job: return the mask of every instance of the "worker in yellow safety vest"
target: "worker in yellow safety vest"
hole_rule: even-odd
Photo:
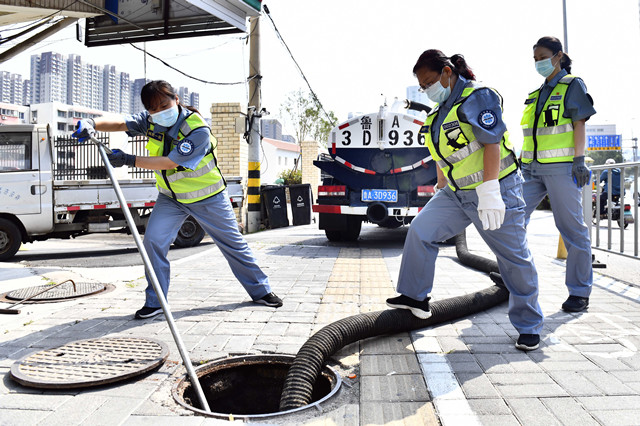
[[[583,217],[581,188],[589,183],[591,178],[590,170],[585,166],[585,122],[596,112],[583,80],[571,74],[571,59],[562,49],[562,43],[555,37],[541,37],[533,47],[533,55],[537,72],[545,79],[542,86],[528,95],[521,123],[524,135],[521,157],[523,174],[525,181],[523,187],[526,206],[527,224],[530,216],[546,195],[549,196],[555,222],[567,249],[566,274],[565,281],[569,295],[562,307],[563,311],[578,312],[587,309],[593,280],[591,246],[588,230]]]
[[[254,302],[277,308],[282,305],[282,300],[271,291],[268,278],[258,266],[251,250],[239,231],[235,215],[226,191],[226,185],[216,159],[217,141],[206,122],[196,109],[181,104],[177,95],[171,85],[165,81],[158,80],[147,83],[142,89],[140,96],[146,111],[124,118],[102,118],[80,120],[73,135],[83,142],[98,131],[126,131],[129,136],[148,136],[147,150],[150,156],[136,156],[117,149],[107,156],[113,167],[128,166],[154,170],[159,195],[148,222],[144,237],[144,245],[165,297],[167,296],[170,279],[170,264],[166,255],[186,217],[192,216],[211,237],[227,260],[233,272]],[[162,313],[161,305],[147,274],[146,300],[143,307],[134,314],[136,319],[150,318]]]
[[[407,309],[420,318],[427,318],[431,315],[429,304],[439,243],[461,233],[469,224],[473,224],[496,256],[502,278],[510,293],[508,313],[511,323],[520,334],[515,347],[525,351],[538,349],[543,322],[543,316],[538,301],[538,277],[526,239],[522,179],[502,116],[502,104],[500,96],[496,91],[475,82],[475,76],[462,55],[446,56],[439,50],[431,49],[422,53],[412,70],[421,88],[436,105],[428,117],[421,130],[437,169],[437,193],[412,221],[405,242],[397,286],[399,296],[387,299],[387,305],[394,308]]]

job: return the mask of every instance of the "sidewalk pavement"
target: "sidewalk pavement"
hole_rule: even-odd
[[[594,287],[587,313],[565,314],[559,307],[568,295],[564,282],[564,262],[556,258],[558,235],[549,212],[536,211],[529,226],[530,244],[540,278],[540,303],[546,318],[540,350],[525,353],[513,348],[518,335],[507,318],[506,303],[473,316],[411,332],[369,339],[349,345],[333,356],[330,363],[345,380],[339,393],[320,407],[260,421],[253,424],[363,425],[476,425],[611,425],[638,424],[640,416],[640,327],[640,285],[603,275],[607,270],[594,270]],[[197,425],[220,424],[227,421],[199,416],[175,403],[170,390],[185,371],[164,317],[134,321],[132,313],[144,303],[143,267],[60,270],[27,268],[18,264],[1,264],[1,292],[42,284],[44,279],[73,278],[115,284],[114,292],[57,303],[26,305],[20,315],[0,315],[0,425],[53,425],[58,424],[125,425]],[[265,231],[246,236],[262,268],[270,277],[273,290],[285,300],[279,310],[251,303],[215,247],[173,263],[169,303],[194,365],[221,357],[249,354],[295,354],[309,336],[326,324],[357,313],[387,309],[383,301],[394,293],[406,228],[389,231],[366,225],[358,244],[328,243],[315,224]],[[30,353],[81,339],[135,335],[161,340],[171,347],[169,359],[159,370],[128,381],[86,390],[41,390],[19,386],[8,375],[12,363]],[[438,260],[432,301],[480,290],[492,284],[487,275],[458,264],[453,246],[443,246]],[[467,229],[468,248],[478,255],[492,256],[474,229]],[[640,262],[634,260],[626,266],[630,277],[638,276]]]

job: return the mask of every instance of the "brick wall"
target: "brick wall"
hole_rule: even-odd
[[[218,142],[217,154],[218,164],[224,176],[242,176],[242,181],[245,188],[245,204],[246,202],[246,190],[248,171],[248,145],[244,138],[242,133],[237,133],[235,129],[235,122],[237,117],[245,117],[240,113],[245,111],[239,103],[215,103],[211,105],[212,125],[212,131]],[[242,225],[245,221],[244,215],[240,212],[246,212],[246,208],[236,208],[236,217]]]
[[[315,141],[303,141],[301,144],[302,157],[301,161],[302,179],[302,183],[309,184],[311,185],[312,193],[315,195],[317,191],[317,186],[321,184],[321,177],[320,169],[313,165],[313,161],[317,159],[320,152],[325,152],[325,148]]]

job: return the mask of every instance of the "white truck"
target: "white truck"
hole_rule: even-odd
[[[22,244],[52,238],[69,238],[96,232],[128,232],[128,228],[114,190],[94,144],[81,144],[69,137],[52,138],[49,126],[25,125],[0,126],[0,261],[9,260],[16,254]],[[158,194],[154,180],[148,172],[138,170],[139,177],[119,179],[120,185],[135,222],[142,233]],[[188,217],[173,244],[180,247],[194,246],[202,240],[204,232],[194,219]],[[242,186],[230,178],[230,196],[234,205],[242,202]],[[144,145],[138,142],[139,150]]]

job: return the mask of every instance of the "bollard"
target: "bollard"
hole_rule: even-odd
[[[559,235],[558,245],[557,252],[557,256],[555,256],[559,259],[566,259],[567,257],[567,251],[561,235]]]

